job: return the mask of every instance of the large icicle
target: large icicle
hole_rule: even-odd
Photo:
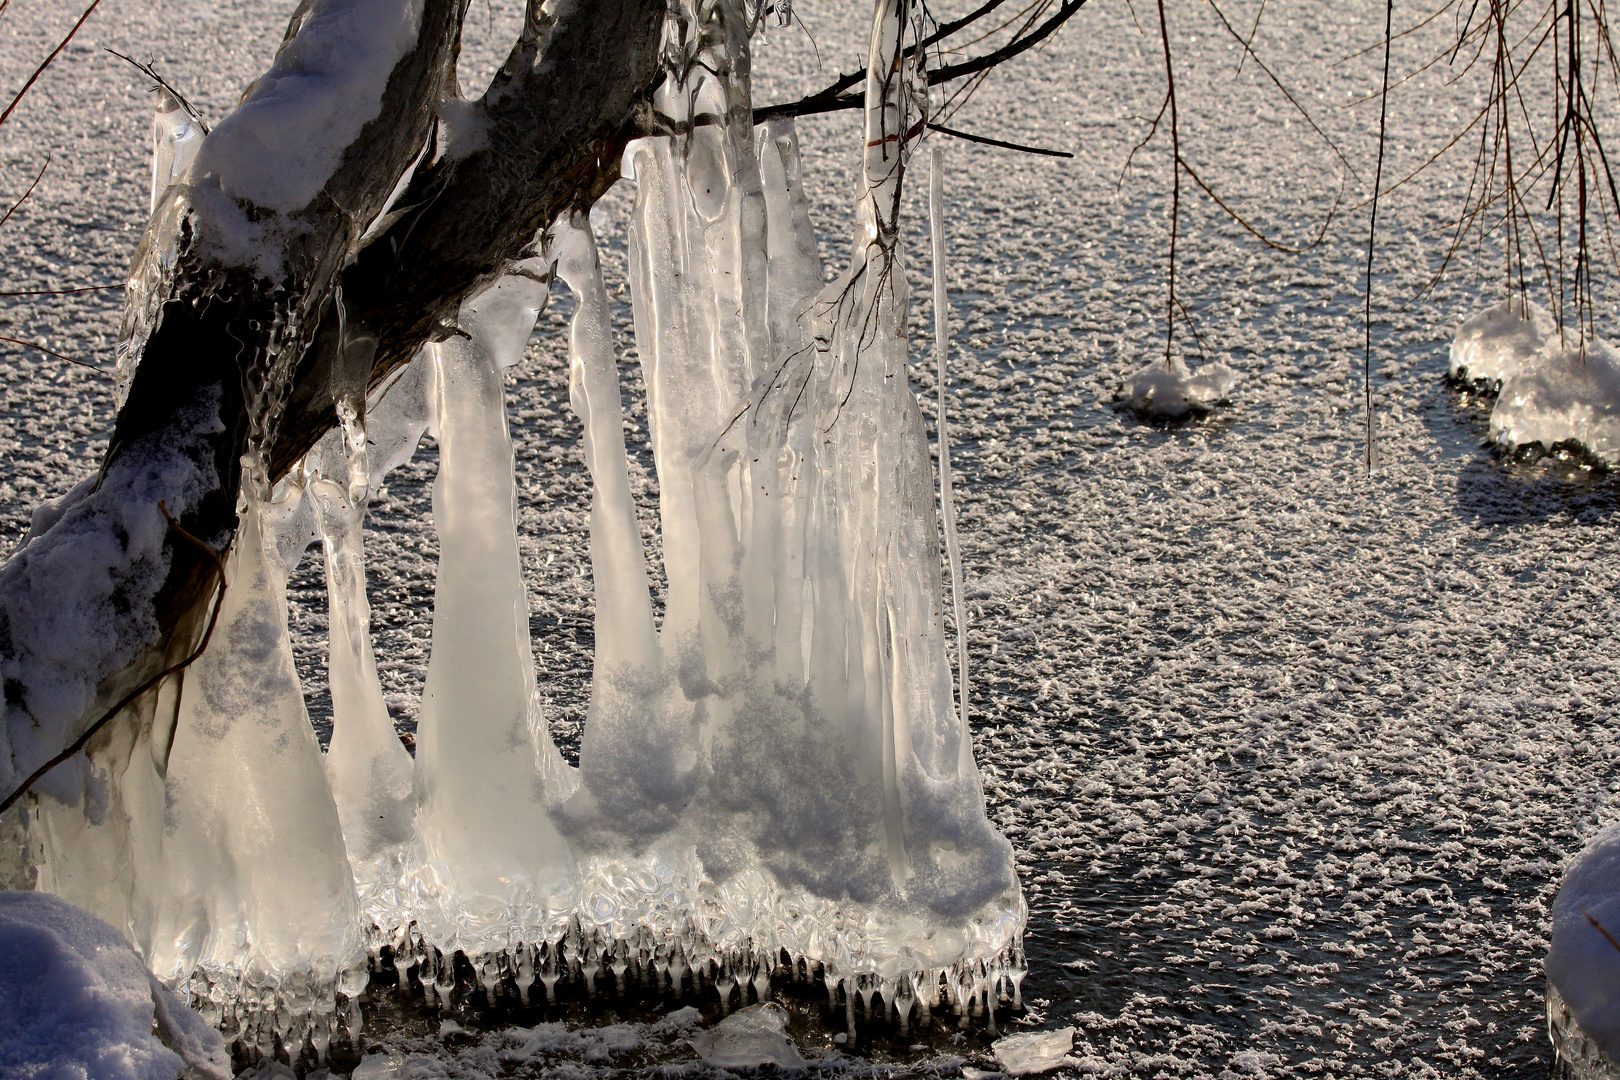
[[[365,983],[356,897],[338,816],[296,675],[287,629],[285,571],[272,541],[275,510],[260,493],[265,484],[249,469],[237,540],[227,564],[227,592],[209,649],[186,671],[168,774],[164,863],[168,878],[149,960],[158,975],[171,983],[191,977],[192,991],[215,1006],[226,997],[246,1003],[236,1035],[268,1052],[277,1036],[301,1046],[306,1023],[329,1024],[333,989],[353,994]]]
[[[328,452],[310,489],[320,511],[329,610],[328,669],[334,724],[325,765],[355,877],[363,919],[370,925],[391,928],[408,920],[410,912],[400,889],[403,853],[411,835],[414,811],[413,762],[396,733],[383,696],[372,647],[364,558],[363,523],[371,479],[366,428],[352,401],[339,404],[341,426],[322,445]]]
[[[461,948],[472,957],[559,938],[576,901],[574,856],[548,816],[548,806],[567,795],[574,781],[550,739],[536,694],[527,605],[516,536],[514,462],[504,406],[501,367],[519,359],[544,298],[546,285],[513,274],[462,308],[461,327],[470,335],[433,346],[440,461],[432,507],[440,544],[430,658],[417,733],[416,783],[419,801],[409,871],[421,934],[446,954]]]

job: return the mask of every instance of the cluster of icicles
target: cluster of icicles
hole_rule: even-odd
[[[587,218],[558,221],[540,253],[462,308],[459,337],[429,347],[380,394],[339,404],[340,426],[273,490],[252,458],[221,613],[208,650],[172,688],[98,808],[38,805],[42,884],[124,927],[162,980],[182,988],[244,1048],[324,1051],[340,1026],[360,1023],[355,998],[387,958],[431,1006],[543,987],[550,1000],[560,979],[718,993],[723,1007],[769,994],[772,977],[823,980],[834,1007],[880,1009],[906,1027],[946,1008],[962,1022],[1019,1000],[1025,910],[1008,843],[987,820],[963,705],[958,711],[946,649],[940,531],[924,420],[906,377],[906,287],[897,240],[898,189],[927,94],[900,43],[918,30],[901,0],[880,0],[874,25],[852,268],[825,287],[790,121],[767,125],[756,145],[748,93],[748,21],[738,0],[718,0],[672,14],[665,40],[671,73],[655,104],[684,134],[632,144],[624,168],[637,186],[630,254],[635,323],[660,489],[659,520],[668,592],[658,624],[631,493],[607,295]],[[537,693],[516,527],[513,453],[505,416],[502,369],[520,360],[555,273],[574,291],[570,391],[594,488],[590,524],[597,650],[579,768],[568,767],[550,739]],[[413,760],[397,738],[378,682],[365,589],[363,522],[368,495],[427,432],[439,443],[432,512],[440,546],[431,647]],[[287,635],[286,575],[314,538],[326,553],[334,732],[324,759],[306,714]],[[161,115],[156,187],[187,178],[184,114]],[[944,315],[937,152],[933,204],[941,401]],[[962,626],[942,410],[940,420],[944,522]]]

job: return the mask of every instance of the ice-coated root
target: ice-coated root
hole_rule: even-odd
[[[1596,338],[1560,350],[1552,337],[1538,355],[1504,379],[1490,418],[1490,437],[1497,446],[1510,451],[1534,445],[1547,450],[1572,444],[1590,458],[1610,468],[1620,464],[1620,351]]]
[[[549,737],[538,702],[516,530],[514,462],[505,413],[501,367],[521,353],[545,287],[529,281],[539,291],[520,334],[510,329],[510,304],[468,305],[461,320],[469,336],[432,346],[440,461],[432,509],[440,546],[430,657],[417,732],[415,834],[407,857],[406,882],[421,933],[438,949],[477,956],[500,951],[520,941],[547,940],[559,933],[574,908],[577,889],[574,857],[548,815],[548,806],[566,797],[575,782]]]
[[[1166,419],[1176,419],[1199,413],[1207,413],[1226,400],[1237,381],[1237,374],[1227,365],[1217,362],[1205,364],[1195,374],[1177,360],[1174,370],[1157,361],[1129,377],[1120,393],[1120,398],[1126,407],[1143,416]]]
[[[1504,381],[1535,361],[1551,341],[1556,348],[1560,333],[1551,314],[1522,294],[1514,294],[1507,300],[1476,313],[1458,326],[1450,346],[1448,376],[1452,381],[1468,384],[1485,384],[1491,391],[1499,388]]]

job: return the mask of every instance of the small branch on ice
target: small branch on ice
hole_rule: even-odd
[[[36,176],[22,196],[10,207],[3,217],[0,217],[0,226],[4,225],[16,211],[30,196],[37,186],[52,160],[48,154],[46,160]]]
[[[156,85],[151,89],[166,92],[198,125],[204,135],[210,134],[210,127],[197,109],[149,64],[144,64],[129,56],[108,47],[104,47],[105,51],[125,61],[152,80]]]
[[[1019,144],[965,132],[934,123],[927,123],[927,128],[945,135],[969,141],[1036,155],[1063,158],[1074,158],[1074,153]]]
[[[1620,951],[1620,941],[1617,941],[1603,925],[1583,906],[1579,909],[1592,926],[1597,929],[1602,936],[1618,951]]]
[[[57,352],[39,344],[6,336],[0,336],[0,341],[15,344],[41,352],[61,360],[97,371],[106,370],[96,365]]]
[[[165,503],[160,501],[158,506],[171,530],[198,548],[212,563],[219,580],[219,587],[208,623],[197,647],[182,660],[159,671],[120,699],[80,735],[71,745],[39,767],[0,802],[1,815],[36,783],[57,766],[70,759],[84,748],[91,738],[135,700],[161,683],[164,679],[185,669],[202,655],[207,648],[219,616],[226,590],[225,566],[221,555],[182,526],[170,513]]]
[[[43,73],[65,48],[99,5],[102,0],[93,0],[68,33],[56,47],[34,71],[29,77],[0,116],[0,125],[6,121],[29,90]]]

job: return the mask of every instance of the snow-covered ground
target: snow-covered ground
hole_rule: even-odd
[[[1185,203],[1181,292],[1210,355],[1187,354],[1192,367],[1222,361],[1239,374],[1230,405],[1183,426],[1152,426],[1115,407],[1124,380],[1162,354],[1165,158],[1145,152],[1116,192],[1120,165],[1160,100],[1159,50],[1119,0],[1095,0],[1055,42],[997,72],[952,126],[1078,153],[1070,162],[951,143],[947,228],[955,256],[955,462],[971,615],[977,749],[994,818],[1017,847],[1031,910],[1027,996],[1036,1028],[1076,1027],[1072,1056],[1115,1075],[1546,1075],[1542,966],[1560,865],[1618,811],[1617,482],[1562,461],[1502,462],[1486,448],[1488,403],[1446,387],[1447,346],[1457,322],[1499,298],[1499,249],[1465,248],[1435,292],[1412,302],[1437,266],[1465,174],[1445,167],[1400,188],[1382,204],[1373,361],[1383,471],[1361,475],[1360,289],[1364,220],[1341,214],[1321,247],[1300,258],[1262,250],[1197,197]],[[140,76],[101,46],[149,59],[212,119],[221,118],[279,41],[289,5],[279,0],[125,0],[104,5],[0,134],[0,193],[14,198],[51,154],[40,188],[0,232],[0,290],[118,283],[144,220],[152,101]],[[571,305],[559,292],[525,363],[512,372],[510,401],[536,662],[564,754],[577,750],[592,651],[586,525],[588,496],[560,329]],[[3,333],[100,365],[101,373],[0,345],[0,545],[20,540],[32,508],[93,469],[110,421],[117,292],[5,299]],[[1309,239],[1339,188],[1338,162],[1238,54],[1204,7],[1173,4],[1185,152],[1251,219],[1288,242]],[[391,479],[369,538],[378,659],[396,721],[409,730],[425,669],[436,539],[428,523],[432,447]],[[1376,86],[1365,60],[1329,65],[1378,38],[1381,5],[1271,2],[1256,43],[1363,172],[1347,199],[1368,183],[1377,106],[1347,107]],[[869,14],[860,1],[795,6],[816,37],[777,29],[756,52],[756,98],[777,102],[860,64]],[[1446,86],[1444,66],[1415,79],[1392,104],[1389,175],[1402,176],[1475,114],[1475,85]],[[807,180],[831,264],[842,261],[854,158],[851,114],[804,122]],[[0,87],[18,86],[78,13],[60,0],[14,0],[0,21]],[[297,641],[312,714],[326,717],[324,585],[313,557],[295,577]],[[468,66],[488,72],[517,28],[513,0],[470,8]],[[620,191],[597,213],[624,346],[630,345]],[[647,524],[656,501],[635,367],[624,366],[634,485]],[[605,1071],[616,1067],[607,1033],[533,1059]],[[1397,43],[1397,66],[1416,67],[1450,30],[1447,18]],[[916,289],[915,385],[930,394],[927,288]],[[912,269],[927,268],[921,183],[911,190]],[[458,1069],[477,1071],[482,1037],[453,1039]]]

